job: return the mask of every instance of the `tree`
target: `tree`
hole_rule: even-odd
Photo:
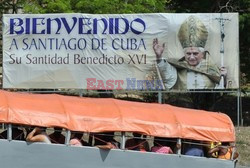
[[[75,11],[71,10],[71,1],[65,0],[25,0],[23,6],[24,13],[32,13],[37,14],[42,13],[40,14],[51,13],[70,13]]]
[[[112,0],[114,1],[106,0],[94,0],[90,2],[87,1],[89,0],[76,0],[74,1],[78,1],[75,5],[75,10],[76,8],[77,12],[92,13],[106,14],[113,13],[119,13],[117,14],[124,13],[147,13],[160,12],[164,12],[165,10],[164,5],[165,7],[165,1],[163,0],[158,0],[160,1],[154,0]]]
[[[1,15],[4,13],[17,13],[18,11],[19,8],[20,10],[21,6],[21,4],[24,2],[21,0],[0,0],[1,4],[0,2],[0,11]]]
[[[27,13],[67,13],[71,12],[78,13],[105,14],[119,13],[149,13],[166,12],[165,7],[166,0],[162,0],[108,0],[55,0],[29,0],[24,2],[24,12]]]
[[[0,0],[0,17],[2,18],[2,15],[5,13],[17,13],[18,11],[21,7],[22,1],[20,0]],[[0,87],[1,89],[2,81],[2,19],[0,21],[0,35],[1,33],[0,40]]]

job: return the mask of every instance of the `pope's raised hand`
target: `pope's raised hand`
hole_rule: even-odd
[[[156,55],[156,59],[158,60],[162,59],[162,54],[164,51],[165,47],[165,43],[164,42],[161,46],[160,43],[159,45],[158,38],[154,38],[156,39],[153,39],[153,48]]]

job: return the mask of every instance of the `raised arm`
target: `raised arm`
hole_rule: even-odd
[[[156,55],[156,58],[157,62],[160,62],[161,58],[162,60],[162,55],[164,51],[165,47],[165,43],[164,42],[161,46],[160,43],[159,45],[158,38],[155,38],[153,41],[153,49]]]
[[[214,153],[219,151],[221,149],[218,147],[214,147],[216,148],[213,148],[208,151],[208,155],[210,156]]]
[[[41,134],[35,135],[36,133],[40,133],[40,129],[37,127],[35,127],[28,135],[26,139],[27,141],[32,142],[45,142],[45,137],[46,139],[45,135]]]
[[[108,150],[117,148],[110,142],[106,142],[108,143],[105,145],[97,145],[96,147],[100,148],[101,149]]]

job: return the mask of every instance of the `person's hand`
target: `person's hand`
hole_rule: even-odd
[[[112,144],[109,142],[108,141],[106,145],[99,145],[95,146],[97,147],[104,150],[109,150],[114,148]]]
[[[223,77],[227,76],[227,71],[226,67],[222,67],[221,66],[220,71],[221,76],[225,76]]]
[[[165,48],[165,44],[164,42],[161,46],[160,43],[159,45],[158,38],[155,38],[153,41],[153,48],[156,55],[156,59],[158,60],[162,59],[162,54]]]
[[[34,130],[36,133],[40,133],[41,131],[42,130],[38,127],[35,127]]]

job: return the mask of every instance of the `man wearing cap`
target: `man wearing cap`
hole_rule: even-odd
[[[153,48],[156,55],[157,64],[161,78],[162,78],[165,89],[174,89],[178,90],[191,89],[211,89],[216,88],[219,84],[222,74],[225,80],[227,70],[223,67],[219,69],[214,63],[213,63],[209,54],[204,48],[207,40],[208,34],[207,30],[204,24],[197,18],[193,16],[189,16],[184,22],[181,26],[178,33],[178,37],[181,44],[184,52],[184,56],[179,59],[163,59],[162,55],[165,48],[165,43],[160,45],[157,38],[153,40]]]

